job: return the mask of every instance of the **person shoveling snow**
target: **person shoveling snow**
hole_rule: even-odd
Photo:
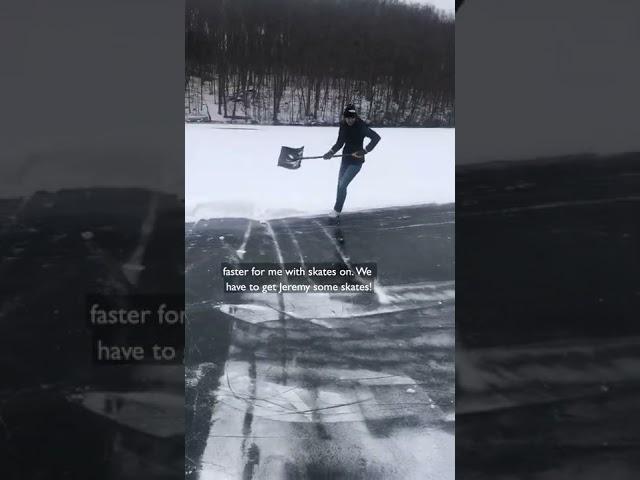
[[[342,159],[338,177],[337,194],[334,208],[328,215],[333,218],[338,218],[343,208],[347,193],[347,188],[350,183],[360,171],[365,160],[365,154],[371,152],[382,138],[374,131],[358,116],[354,105],[348,104],[343,113],[344,120],[340,122],[338,139],[335,144],[322,158],[329,159],[333,157],[337,151],[343,148]],[[371,139],[368,145],[363,148],[364,137]]]
[[[304,157],[304,147],[297,148],[282,146],[278,161],[278,166],[289,169],[296,169],[300,168],[302,160],[323,158],[327,160],[336,157],[342,158],[338,179],[337,195],[334,207],[329,216],[334,219],[338,218],[343,208],[347,192],[347,188],[350,183],[359,172],[365,160],[365,154],[371,152],[380,140],[381,136],[371,129],[363,120],[358,117],[355,107],[349,103],[343,113],[343,119],[340,123],[339,135],[335,144],[325,155]],[[370,138],[368,145],[363,147],[364,137]],[[343,153],[336,155],[337,151],[344,147]]]

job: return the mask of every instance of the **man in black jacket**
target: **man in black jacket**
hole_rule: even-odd
[[[329,215],[333,218],[337,218],[341,212],[346,198],[347,188],[350,183],[359,172],[365,160],[365,154],[371,152],[380,140],[381,137],[368,126],[363,120],[358,117],[354,105],[348,104],[343,113],[344,120],[340,124],[338,139],[335,144],[322,158],[329,159],[339,150],[344,146],[341,166],[339,172],[336,202],[333,210]],[[367,146],[363,148],[364,137],[371,138]]]

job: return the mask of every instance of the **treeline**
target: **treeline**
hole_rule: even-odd
[[[337,120],[344,104],[352,102],[359,106],[363,116],[377,125],[454,125],[454,18],[427,6],[409,5],[393,0],[187,0],[186,23],[186,62],[185,91],[188,105],[194,109],[192,99],[210,97],[221,118],[245,117],[261,123],[298,123],[302,120],[333,123]],[[195,84],[200,92],[193,92]]]

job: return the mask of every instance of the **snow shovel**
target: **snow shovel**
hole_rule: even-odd
[[[300,168],[302,159],[316,159],[323,158],[324,155],[304,157],[303,154],[304,147],[296,148],[282,146],[277,165],[289,169],[296,169]],[[331,158],[347,156],[351,156],[353,154],[336,154]]]

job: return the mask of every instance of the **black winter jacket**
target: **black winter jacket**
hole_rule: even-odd
[[[334,154],[344,146],[343,154],[348,154],[356,152],[360,150],[364,150],[368,153],[372,151],[379,141],[382,138],[374,131],[361,119],[357,118],[353,126],[348,126],[344,120],[340,123],[338,139],[335,144],[331,149]],[[352,156],[347,156],[342,159],[349,163],[360,163],[364,162],[364,157],[360,159]],[[365,137],[370,138],[370,143],[363,149],[363,142]]]

